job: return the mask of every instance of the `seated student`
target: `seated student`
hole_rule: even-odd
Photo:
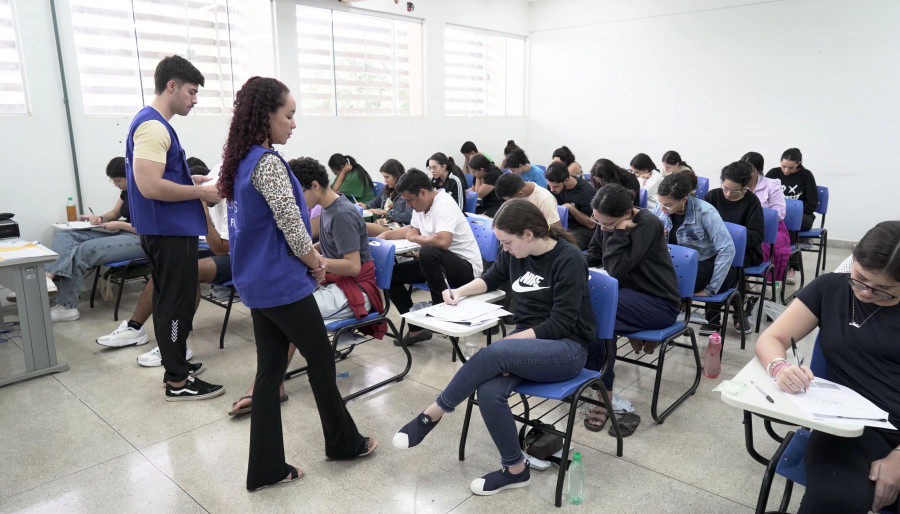
[[[91,215],[88,222],[109,231],[83,230],[57,230],[49,248],[60,256],[55,261],[44,266],[48,290],[52,292],[58,290],[51,280],[57,279],[59,283],[57,299],[58,304],[49,309],[52,322],[74,321],[80,319],[80,313],[77,307],[86,271],[91,268],[107,262],[132,260],[146,256],[140,244],[140,238],[130,223],[130,212],[128,200],[125,161],[124,157],[115,157],[107,165],[106,174],[111,182],[121,191],[118,200],[110,210],[99,216]]]
[[[445,287],[445,277],[451,286],[464,284],[482,272],[483,266],[481,254],[471,228],[462,212],[448,194],[434,189],[431,182],[423,172],[414,168],[409,170],[398,180],[395,189],[414,210],[410,224],[406,227],[382,233],[378,237],[390,240],[404,238],[421,246],[417,259],[396,264],[393,273],[389,297],[401,315],[408,312],[412,306],[411,296],[405,284],[427,282],[434,305],[442,302],[441,292]],[[404,344],[409,345],[430,339],[431,332],[410,324]]]
[[[538,208],[542,212],[549,226],[555,226],[562,230],[556,199],[549,190],[539,186],[533,182],[526,182],[519,176],[513,173],[508,173],[501,176],[497,181],[494,192],[505,201],[521,198],[527,200]]]
[[[748,152],[740,159],[749,165],[751,170],[751,177],[748,187],[758,198],[762,207],[773,209],[779,213],[778,230],[774,250],[773,263],[775,267],[775,277],[780,278],[784,276],[790,252],[790,238],[786,226],[783,221],[786,213],[786,204],[780,180],[766,178],[762,173],[764,162],[762,155],[756,152]],[[767,243],[761,243],[761,249],[764,260],[768,260],[770,254],[773,250]],[[748,299],[751,308],[757,297],[753,296]]]
[[[347,196],[353,202],[360,202],[365,203],[374,198],[374,185],[368,172],[352,156],[335,153],[329,158],[328,166],[335,175],[335,179],[331,185],[332,189]]]
[[[381,166],[380,171],[385,185],[380,194],[366,204],[358,203],[356,204],[367,209],[375,215],[378,220],[374,223],[367,223],[368,234],[373,237],[390,229],[387,224],[394,223],[402,226],[410,222],[413,210],[394,189],[396,182],[405,170],[402,164],[395,159],[389,159]]]
[[[591,172],[591,178],[594,188],[597,190],[608,184],[618,184],[622,185],[634,193],[633,205],[640,208],[640,186],[637,178],[617,165],[609,159],[601,158],[596,161],[592,167]]]
[[[806,389],[814,375],[807,366],[799,367],[786,361],[792,338],[798,342],[818,328],[818,344],[827,363],[828,379],[852,389],[888,413],[889,423],[900,428],[900,396],[897,385],[900,374],[900,347],[896,343],[900,336],[900,221],[884,221],[868,231],[853,251],[854,262],[849,273],[822,274],[797,293],[797,299],[759,337],[755,350],[758,359],[776,381],[778,388],[791,395]],[[829,512],[852,513],[878,512],[885,508],[895,513],[900,506],[897,495],[900,481],[900,431],[866,427],[860,437],[839,437],[818,430],[812,431],[805,454],[806,482],[805,493],[798,510],[800,514]]]
[[[460,149],[460,153],[464,156],[464,162],[463,171],[467,170],[469,167],[469,163],[472,157],[476,155],[482,155],[487,158],[489,162],[493,163],[494,162],[492,158],[486,154],[479,152],[475,144],[471,141],[466,141]]]
[[[472,190],[476,192],[482,203],[476,207],[476,213],[492,217],[503,203],[503,199],[496,194],[495,187],[497,182],[503,173],[484,155],[474,155],[469,161],[468,168],[475,178]]]
[[[508,403],[509,392],[524,380],[539,382],[554,382],[570,379],[581,371],[585,363],[588,344],[596,337],[596,324],[590,307],[587,267],[578,249],[566,239],[567,235],[556,228],[548,228],[540,211],[526,201],[514,200],[504,204],[494,218],[493,229],[503,248],[495,264],[484,274],[459,288],[443,292],[444,301],[455,304],[461,296],[471,296],[512,284],[515,297],[514,315],[516,330],[503,339],[480,350],[461,367],[433,403],[395,434],[393,444],[398,450],[418,446],[445,414],[451,412],[477,391],[479,408],[488,431],[500,455],[501,469],[475,479],[470,484],[471,491],[478,495],[492,495],[505,489],[528,486],[530,479],[530,470],[518,441],[516,424]]]
[[[516,144],[514,140],[508,140],[507,144],[504,148],[503,152],[504,156],[503,160],[501,161],[500,168],[503,169],[508,169],[507,164],[507,156],[514,150],[519,148],[517,144]]]
[[[549,165],[545,175],[549,189],[555,198],[558,205],[565,205],[568,209],[568,231],[574,238],[579,248],[586,249],[594,233],[595,223],[590,219],[591,213],[591,202],[595,193],[594,188],[586,181],[580,177],[571,175],[563,162],[554,162]]]
[[[319,284],[312,293],[325,324],[341,319],[362,318],[374,309],[379,311],[383,308],[381,296],[375,280],[374,262],[370,252],[365,224],[354,205],[344,196],[338,195],[328,185],[328,176],[326,170],[317,160],[310,158],[293,159],[289,167],[299,182],[307,206],[318,205],[322,206],[320,238],[316,248],[326,260],[326,273],[324,283]],[[230,416],[250,412],[254,385],[252,383],[246,394],[233,404]],[[288,353],[289,364],[297,348],[291,343]],[[282,382],[280,389],[282,401],[287,399]]]
[[[463,173],[455,163],[452,158],[448,158],[445,154],[439,152],[432,155],[426,162],[427,168],[431,173],[432,177],[432,185],[434,189],[440,190],[449,194],[457,204],[460,210],[464,212],[465,200],[465,191],[467,188],[467,182]]]
[[[566,165],[568,172],[574,177],[583,177],[583,170],[579,163],[575,161],[575,156],[568,147],[563,146],[553,151],[552,162],[561,162]]]
[[[665,230],[659,219],[647,210],[633,207],[632,192],[618,184],[610,184],[600,189],[592,201],[593,220],[597,225],[585,258],[589,267],[602,266],[609,275],[618,280],[619,292],[615,326],[616,333],[625,333],[666,328],[674,323],[680,311],[681,299],[678,293],[676,272],[666,243]],[[586,368],[600,371],[606,356],[606,347],[595,340],[590,346]],[[608,418],[606,407],[596,407],[584,421],[586,429],[593,431],[602,431]],[[653,354],[658,342],[635,339],[628,339],[635,351]],[[635,415],[630,419],[620,419],[619,423],[624,435],[631,435],[641,419]],[[612,365],[602,378],[609,398],[613,398],[614,371]]]
[[[749,191],[748,185],[751,177],[750,167],[746,162],[738,161],[725,166],[721,173],[721,187],[710,190],[703,200],[717,209],[723,221],[745,226],[747,237],[744,263],[744,267],[755,266],[763,262],[763,258],[761,246],[765,231],[763,214],[759,199]],[[735,310],[735,329],[747,335],[753,331],[747,318],[749,311],[744,309],[744,320],[739,320]],[[718,308],[712,307],[707,310],[707,319],[714,319],[713,315],[717,316]],[[743,283],[737,286],[743,289]]]
[[[695,286],[695,296],[712,296],[733,285],[738,275],[730,270],[735,252],[733,241],[718,212],[712,205],[691,195],[693,190],[690,173],[673,173],[662,180],[658,189],[659,202],[653,213],[662,221],[666,231],[668,243],[695,249],[698,253],[698,270]],[[701,332],[715,329],[708,323],[701,328]]]
[[[683,161],[679,153],[673,150],[671,150],[664,153],[662,157],[663,167],[663,177],[676,173],[687,170],[693,171],[692,167]]]
[[[818,192],[816,182],[812,172],[803,166],[802,159],[802,154],[798,148],[790,148],[783,153],[781,160],[781,167],[773,168],[766,173],[766,178],[781,180],[782,190],[785,198],[803,201],[803,217],[801,225],[801,231],[811,230],[815,217],[815,210],[818,205]],[[791,260],[786,282],[790,284],[795,284],[795,271],[800,269],[801,262],[798,254]],[[790,234],[791,244],[797,244],[796,234]]]
[[[547,186],[542,169],[536,166],[531,164],[523,149],[515,149],[506,157],[506,167],[513,173],[522,177],[523,180],[536,183],[543,188]]]
[[[630,165],[631,172],[638,180],[640,188],[647,190],[647,208],[652,210],[657,205],[657,190],[659,183],[662,179],[662,175],[652,160],[647,154],[639,153],[631,160]]]

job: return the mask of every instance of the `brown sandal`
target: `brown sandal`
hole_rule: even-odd
[[[584,420],[584,427],[590,431],[598,432],[603,430],[609,418],[608,412],[606,410],[604,406],[595,406]],[[591,422],[593,421],[600,421],[599,425]]]

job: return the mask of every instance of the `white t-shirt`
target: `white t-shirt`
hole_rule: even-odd
[[[410,225],[416,228],[425,236],[435,235],[439,232],[452,232],[452,240],[449,250],[472,264],[474,277],[480,276],[483,270],[481,254],[471,228],[462,212],[450,194],[440,191],[436,195],[430,209],[426,212],[414,211]]]
[[[560,221],[559,213],[557,209],[558,204],[555,198],[549,190],[536,184],[531,195],[523,198],[539,208],[544,215],[549,225]]]
[[[227,203],[223,198],[213,207],[208,208],[211,221],[222,240],[229,240],[228,226]],[[217,183],[219,177],[222,161],[220,161],[210,171],[207,177],[211,178],[210,183]]]

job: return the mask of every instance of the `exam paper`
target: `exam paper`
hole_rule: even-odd
[[[425,315],[447,321],[470,325],[474,325],[499,318],[511,314],[507,311],[502,309],[500,305],[467,298],[463,298],[457,305],[451,305],[446,303],[435,305],[422,311]]]
[[[799,409],[813,420],[852,425],[861,425],[893,429],[897,429],[887,421],[888,413],[884,411],[858,393],[849,388],[821,378],[814,378],[806,392],[794,394],[782,393],[795,403]]]

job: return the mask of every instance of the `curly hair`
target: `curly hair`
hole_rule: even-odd
[[[245,157],[253,145],[261,145],[272,138],[269,122],[269,114],[274,113],[285,104],[287,96],[290,92],[286,85],[276,79],[254,76],[247,80],[235,96],[233,114],[227,139],[223,149],[223,158],[218,185],[219,194],[228,201],[234,200],[234,183],[236,176],[238,163]]]

